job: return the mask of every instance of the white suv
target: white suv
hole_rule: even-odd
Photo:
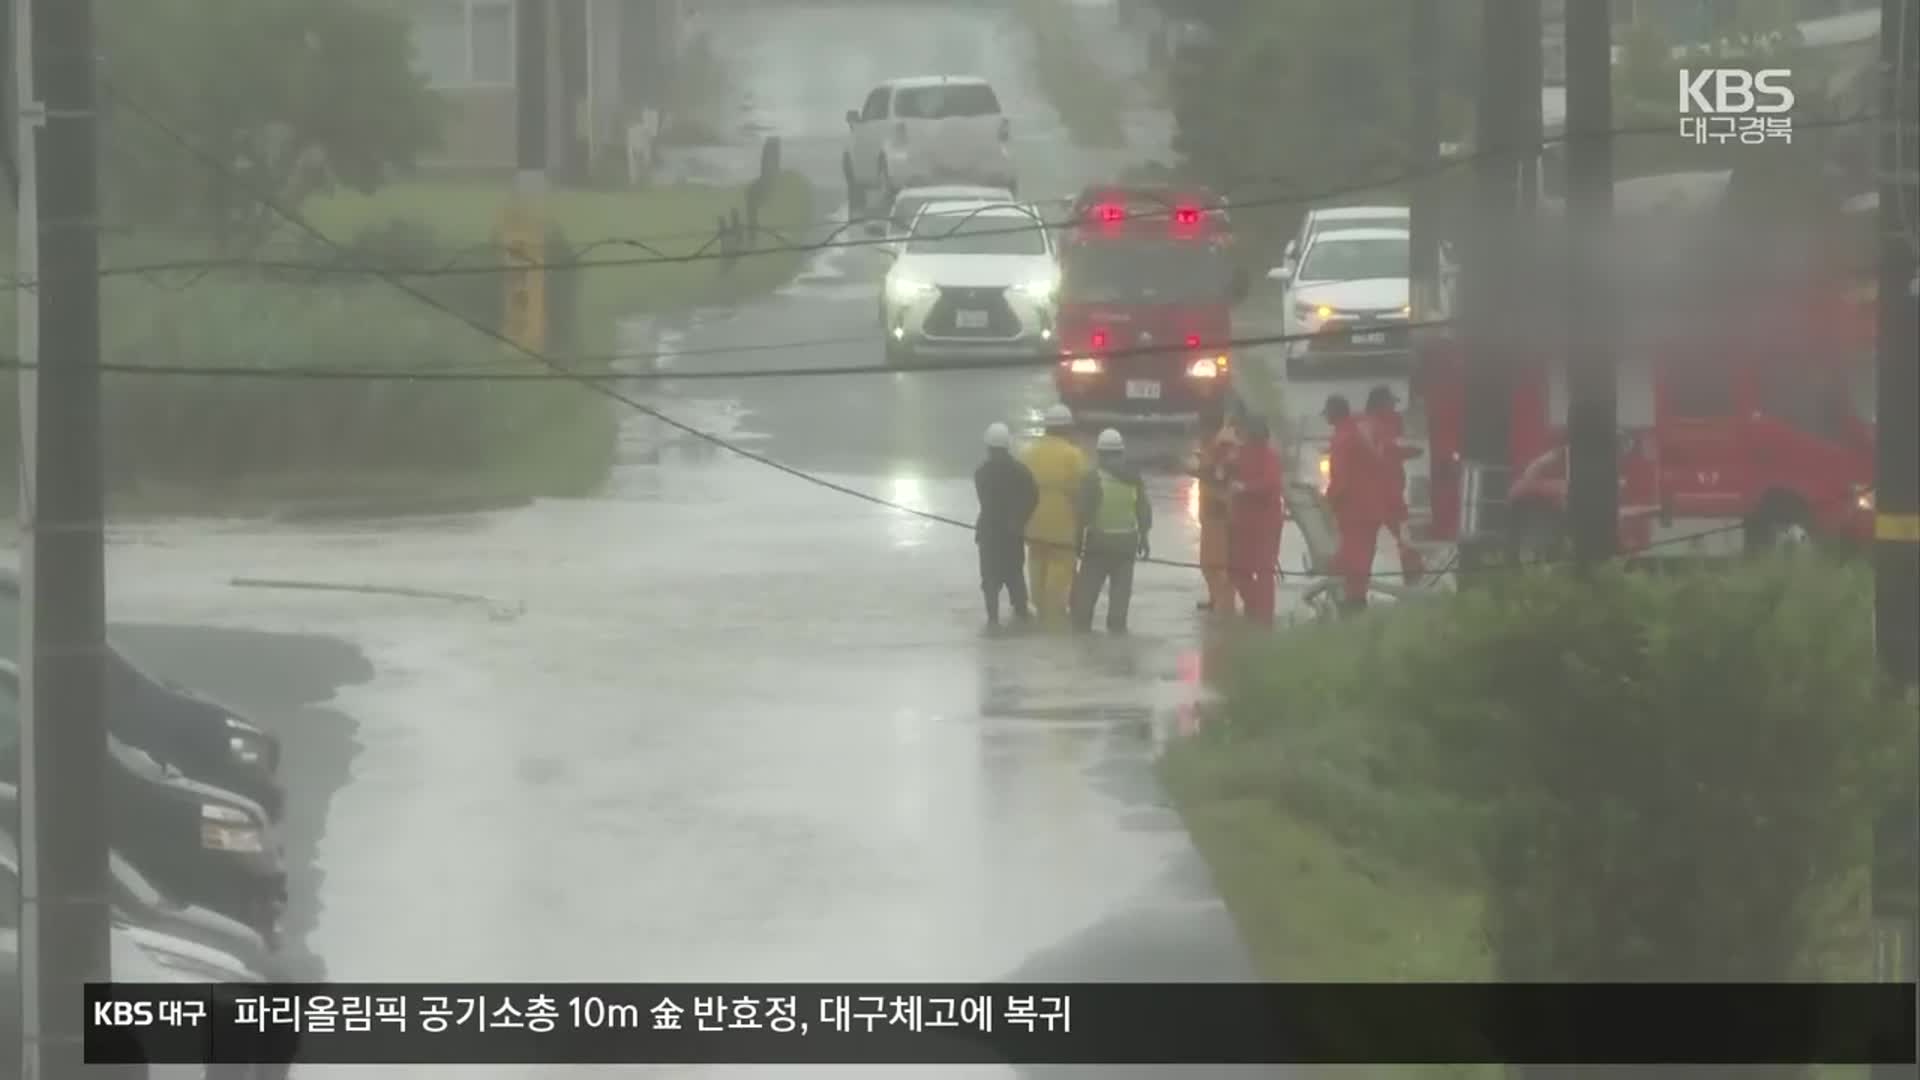
[[[1009,145],[1010,124],[991,85],[981,77],[935,76],[892,80],[875,87],[861,109],[847,112],[851,143],[842,161],[850,199],[861,210],[884,211],[897,191],[910,186],[943,183],[978,183],[1017,191]]]
[[[1002,203],[943,202],[928,205],[918,213],[882,284],[880,314],[889,364],[905,364],[920,356],[943,358],[1019,358],[1051,354],[1060,277],[1050,234],[1035,208]]]

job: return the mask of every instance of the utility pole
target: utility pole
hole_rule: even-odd
[[[83,986],[110,977],[108,924],[107,739],[104,711],[103,471],[99,357],[96,118],[92,0],[29,0],[34,96],[22,95],[23,110],[41,111],[31,166],[23,159],[21,173],[36,175],[38,267],[36,283],[42,366],[36,371],[33,476],[25,488],[22,548],[26,555],[22,746],[22,877],[23,1075],[30,1080],[79,1080],[94,1073],[82,1061]]]
[[[1569,463],[1568,522],[1576,564],[1586,568],[1610,560],[1616,553],[1619,470],[1617,440],[1617,301],[1613,283],[1597,253],[1607,244],[1612,221],[1614,177],[1611,130],[1611,6],[1608,0],[1571,0],[1566,9],[1566,91],[1567,233],[1566,370],[1569,399],[1567,425]]]
[[[1529,97],[1536,114],[1539,107],[1539,0],[1481,0],[1481,82],[1478,96],[1474,170],[1475,210],[1462,296],[1467,348],[1462,446],[1464,500],[1459,558],[1463,578],[1470,579],[1506,554],[1507,491],[1510,481],[1511,371],[1522,337],[1513,331],[1519,307],[1512,302],[1521,180],[1534,172],[1527,159],[1537,158],[1538,144],[1524,142]]]
[[[1920,80],[1920,0],[1881,0],[1881,95],[1878,145],[1880,258],[1878,288],[1875,499],[1877,503],[1874,551],[1876,648],[1889,685],[1911,705],[1920,699],[1920,406],[1919,309],[1920,181],[1920,120],[1914,103]],[[1876,827],[1873,905],[1882,979],[1911,982],[1916,978],[1916,879],[1920,872],[1920,808],[1911,789],[1885,809]],[[1912,1066],[1876,1066],[1872,1080],[1910,1079],[1917,1074]]]
[[[21,366],[16,375],[19,439],[17,447],[20,605],[16,667],[22,731],[21,783],[30,769],[34,712],[34,546],[30,525],[35,519],[33,494],[37,445],[37,385],[39,288],[16,289],[17,345]],[[32,62],[32,0],[10,0],[9,20],[12,128],[16,221],[16,270],[19,281],[39,281],[36,142],[41,120]],[[33,801],[22,799],[18,826],[22,856],[20,950],[22,1059],[17,1063],[21,1077],[35,1076],[35,1044],[28,1039],[39,1029],[40,1008],[28,950],[35,949],[32,895],[40,880],[25,876],[32,857],[27,846],[39,823]]]
[[[547,115],[546,128],[545,165],[549,185],[564,184],[571,179],[572,151],[576,120],[570,79],[575,42],[567,32],[573,21],[568,17],[577,6],[566,0],[539,0],[545,23],[545,55],[544,72]]]
[[[523,195],[535,196],[545,193],[549,149],[548,142],[548,50],[549,0],[516,0],[516,137],[519,192]]]
[[[1408,25],[1409,107],[1407,171],[1413,178],[1409,185],[1410,259],[1409,274],[1414,294],[1411,298],[1417,318],[1424,318],[1435,309],[1440,278],[1439,253],[1440,238],[1436,226],[1432,193],[1439,156],[1438,108],[1439,84],[1436,53],[1439,37],[1439,0],[1411,0]]]

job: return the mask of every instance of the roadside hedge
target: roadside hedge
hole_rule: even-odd
[[[612,465],[620,415],[606,398],[569,382],[379,381],[110,373],[104,377],[108,483],[117,508],[194,512],[276,508],[289,503],[342,500],[373,510],[461,506],[588,493],[600,487]],[[497,184],[407,182],[368,195],[315,198],[309,208],[327,243],[290,233],[269,244],[251,266],[223,267],[210,274],[109,275],[102,282],[102,357],[107,364],[257,369],[318,368],[546,370],[485,333],[503,329],[504,280],[493,268],[509,261],[492,234],[504,194]],[[618,322],[631,314],[738,303],[790,281],[808,257],[798,249],[721,262],[645,261],[645,250],[615,241],[647,235],[668,255],[694,251],[709,240],[701,231],[742,198],[736,190],[686,186],[642,191],[552,193],[547,247],[549,336],[543,352],[574,369],[604,373],[616,348]],[[112,238],[103,266],[151,265],[204,251],[204,237],[164,228]],[[761,220],[784,235],[810,240],[814,192],[802,176],[783,172],[772,181]],[[17,379],[0,377],[0,489],[17,482]],[[361,272],[369,268],[400,274],[442,311]],[[17,308],[0,305],[0,334],[13,338]],[[770,232],[754,245],[763,250],[781,246]],[[418,274],[444,268],[478,272]]]
[[[182,509],[219,508],[237,500],[376,495],[507,499],[588,493],[601,483],[612,461],[618,420],[605,399],[564,382],[399,381],[111,373],[105,376],[106,469],[110,493],[126,504]],[[364,368],[536,370],[532,361],[379,282],[307,286],[249,278],[174,291],[136,277],[103,281],[103,363],[134,366],[183,365],[249,369]],[[18,440],[17,379],[8,378],[0,407],[1,450],[10,484]]]
[[[1226,665],[1223,712],[1198,736],[1171,749],[1165,768],[1172,788],[1268,976],[1278,978],[1757,981],[1864,976],[1868,963],[1866,894],[1873,817],[1914,773],[1920,716],[1882,694],[1872,640],[1870,575],[1861,568],[1799,554],[1728,569],[1663,575],[1608,570],[1587,581],[1549,571],[1521,573],[1492,586],[1250,642]]]

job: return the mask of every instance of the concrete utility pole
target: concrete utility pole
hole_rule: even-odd
[[[566,32],[573,21],[568,16],[578,7],[567,0],[541,0],[546,25],[545,32],[546,134],[545,163],[549,185],[565,184],[571,177],[573,136],[577,126],[569,76],[571,71],[575,43]]]
[[[1525,139],[1529,116],[1539,111],[1539,0],[1481,0],[1481,79],[1474,146],[1475,214],[1462,287],[1467,361],[1462,443],[1464,500],[1459,558],[1464,579],[1506,556],[1506,496],[1509,479],[1512,373],[1518,339],[1512,326],[1520,313],[1512,302],[1513,266],[1523,178],[1534,176],[1539,142]]]
[[[1568,522],[1576,563],[1585,568],[1611,559],[1616,554],[1619,470],[1617,440],[1617,300],[1613,282],[1598,254],[1607,243],[1612,221],[1614,172],[1611,133],[1611,6],[1608,0],[1574,0],[1566,12],[1567,301],[1566,305],[1569,469]]]
[[[1434,201],[1431,195],[1439,153],[1438,109],[1439,87],[1437,51],[1439,36],[1439,0],[1411,0],[1408,28],[1409,95],[1408,172],[1416,177],[1409,186],[1408,199],[1410,227],[1410,278],[1415,294],[1411,298],[1417,319],[1434,310],[1439,282],[1439,235],[1434,218]]]
[[[28,565],[22,678],[26,688],[22,727],[22,879],[23,1075],[31,1080],[78,1080],[96,1073],[82,1063],[83,985],[110,978],[108,923],[107,736],[104,713],[103,467],[100,396],[95,79],[92,0],[31,0],[31,71],[43,117],[22,172],[36,177],[40,358],[33,398],[39,414],[21,538]],[[23,108],[32,109],[37,97],[22,95]]]
[[[518,185],[521,194],[532,196],[544,193],[546,186],[549,149],[548,140],[549,117],[548,50],[549,0],[518,0],[516,7],[516,130]]]
[[[1916,274],[1920,272],[1920,154],[1920,118],[1914,105],[1920,79],[1920,0],[1881,0],[1881,90],[1878,166],[1879,175],[1880,257],[1878,290],[1876,521],[1874,552],[1876,648],[1890,685],[1912,704],[1920,694],[1920,451],[1920,364]],[[1920,876],[1920,809],[1911,790],[1884,811],[1876,830],[1873,909],[1882,949],[1881,977],[1910,982],[1916,977],[1916,876]],[[1915,1077],[1913,1066],[1879,1066],[1873,1070],[1874,1080]]]

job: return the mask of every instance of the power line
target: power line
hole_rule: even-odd
[[[873,344],[873,335],[617,354],[573,359],[607,365],[610,370],[593,372],[562,364],[549,371],[473,368],[397,369],[294,366],[273,368],[238,365],[213,365],[101,363],[103,372],[144,376],[362,381],[540,382],[563,381],[620,382],[789,378],[966,371],[1021,370],[1054,366],[1061,356],[934,360],[910,365],[874,364],[749,369],[742,371],[711,370],[634,372],[618,370],[611,365],[624,361],[756,351],[777,351],[820,346]],[[1320,332],[1247,336],[1213,342],[1136,346],[1102,351],[1102,359],[1217,351],[1347,337],[1380,330],[1378,326],[1358,326]],[[1451,327],[1452,319],[1401,323],[1392,328],[1412,332]],[[33,369],[16,356],[0,355],[0,371]]]
[[[494,329],[473,320],[378,267],[366,271],[420,303],[549,368],[556,378],[566,379],[693,438],[802,481],[885,509],[972,532],[975,526],[959,519],[897,503],[783,463],[672,417],[605,384],[601,379],[575,372],[541,352],[525,346]],[[193,141],[150,111],[126,99],[111,82],[101,80],[103,90],[211,170],[244,186],[247,182],[218,159],[197,147]],[[255,193],[262,204],[300,230],[339,250],[340,245],[272,197]],[[1725,526],[1647,546],[1690,543],[1742,527]],[[1152,557],[1140,561],[1150,564],[1190,570],[1203,569],[1201,563]],[[1338,576],[1327,572],[1301,572],[1275,568],[1281,578],[1327,578]],[[1519,567],[1542,565],[1560,560],[1541,560],[1533,563],[1517,562],[1508,565]]]
[[[866,226],[862,221],[828,219],[785,229],[757,224],[752,238],[764,236],[777,241],[773,246],[726,250],[727,233],[719,230],[681,235],[706,237],[695,251],[679,253],[662,252],[643,237],[609,237],[586,244],[568,261],[512,261],[459,266],[458,256],[434,266],[409,268],[247,256],[221,259],[179,259],[101,268],[100,277],[187,273],[199,276],[186,287],[223,270],[249,270],[321,277],[377,275],[389,280],[490,275],[538,270],[564,272],[710,262],[734,262],[740,259],[886,246],[895,243],[894,236],[843,238],[844,232]],[[1217,207],[1226,211],[1294,206],[1317,203],[1433,178],[1493,156],[1510,156],[1513,151],[1478,148],[1474,152],[1390,177],[1346,184],[1312,193],[1243,200],[1223,199]],[[968,237],[1063,231],[1082,224],[1078,218],[1050,221],[1036,217],[1034,223],[967,231]],[[630,258],[582,260],[579,256],[614,247],[639,248],[648,254]],[[1863,113],[1848,118],[1802,124],[1806,128],[1838,128],[1873,122],[1874,114]],[[1671,133],[1671,128],[1647,126],[1609,129],[1607,137]],[[1170,220],[1177,207],[1163,199],[1163,208],[1128,215],[1134,220]],[[308,235],[344,255],[355,254],[342,242],[307,224]],[[801,242],[789,236],[791,229],[831,228],[825,240]],[[1024,208],[1032,204],[1012,203],[976,207],[964,216],[968,219],[993,208]],[[1569,140],[1563,132],[1536,140],[1538,150]],[[6,288],[33,288],[34,281],[14,274]],[[492,245],[470,245],[467,250],[499,250]],[[939,241],[953,237],[953,233],[916,239]]]

